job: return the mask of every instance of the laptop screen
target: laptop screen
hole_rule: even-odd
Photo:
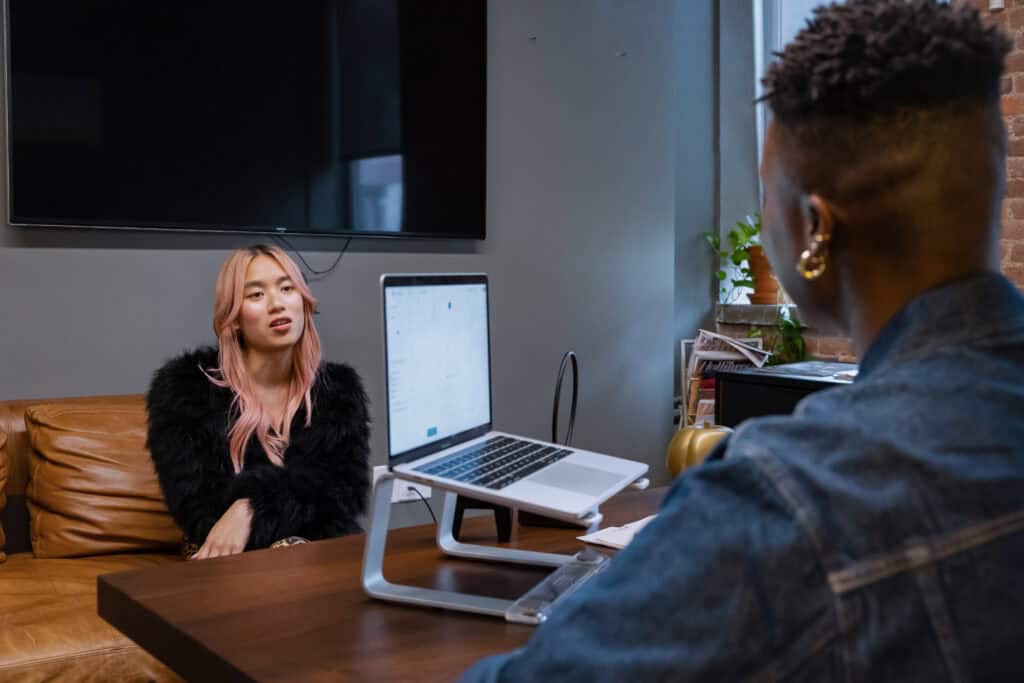
[[[397,457],[404,461],[440,450],[490,429],[491,413],[487,290],[486,275],[449,276],[386,276],[383,280],[389,451],[393,465]]]

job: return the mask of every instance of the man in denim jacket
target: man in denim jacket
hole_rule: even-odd
[[[769,70],[765,83],[773,116],[764,148],[764,246],[784,286],[807,319],[847,331],[863,361],[856,383],[808,396],[790,416],[749,420],[706,463],[676,480],[658,516],[604,572],[565,601],[520,651],[480,661],[463,680],[565,681],[705,680],[896,681],[1024,681],[1024,298],[999,272],[1000,201],[1003,194],[1006,139],[999,108],[1000,77],[1010,41],[985,25],[969,5],[931,0],[855,0],[821,10]]]

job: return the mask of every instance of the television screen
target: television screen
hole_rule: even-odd
[[[356,236],[484,237],[486,81],[486,2],[479,0],[306,0],[278,3],[221,1],[157,3],[134,0],[8,0],[9,213],[12,224],[30,226],[72,226]]]

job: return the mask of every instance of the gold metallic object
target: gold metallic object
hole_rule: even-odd
[[[702,427],[688,426],[678,430],[668,445],[666,465],[671,475],[675,477],[682,471],[688,468],[701,463],[711,452],[720,441],[734,430],[728,427],[705,423]]]
[[[814,244],[810,247],[802,252],[798,263],[796,267],[797,272],[807,281],[813,281],[820,277],[827,269],[827,249],[828,239],[820,234],[814,236]]]

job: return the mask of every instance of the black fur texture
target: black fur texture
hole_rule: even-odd
[[[254,513],[247,549],[267,547],[276,540],[295,535],[314,540],[361,531],[356,518],[365,511],[369,482],[368,460],[369,419],[366,396],[359,375],[348,365],[325,363],[311,392],[313,420],[306,428],[304,406],[299,409],[292,423],[290,442],[284,454],[284,468],[272,465],[255,436],[248,445],[243,471],[236,476],[230,461],[228,439],[232,391],[214,386],[199,368],[209,371],[218,365],[217,350],[209,346],[174,358],[155,373],[147,397],[149,421],[147,442],[170,513],[189,540],[201,545],[215,523],[235,500],[249,497]]]

